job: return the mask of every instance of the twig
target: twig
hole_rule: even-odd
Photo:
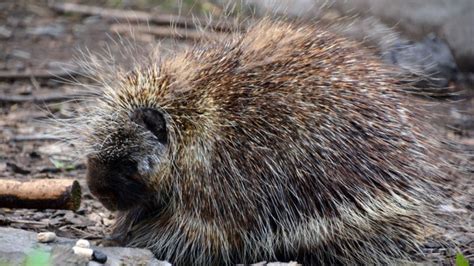
[[[18,219],[14,219],[16,220],[8,220],[8,222],[13,223],[27,224],[42,225],[46,225],[44,226],[48,225],[48,223],[39,221],[24,220]]]
[[[67,179],[41,179],[37,180],[22,182],[14,180],[0,180],[0,207],[13,208],[51,209],[59,209],[76,210],[79,208],[81,200],[81,189],[78,181]]]
[[[81,234],[81,238],[91,240],[101,239],[104,237],[102,236],[98,236],[94,234],[86,232],[86,231],[80,229],[73,226],[65,225],[67,226],[64,226],[60,229],[67,228],[71,229]]]
[[[39,83],[34,76],[30,76],[30,79],[31,83],[33,86],[35,90],[40,90],[40,85]]]
[[[60,70],[56,71],[46,70],[32,70],[23,72],[11,71],[0,71],[0,80],[19,79],[29,79],[33,78],[40,79],[60,78],[63,77],[70,77],[74,75],[77,75],[79,73],[76,71],[71,70],[73,71]]]
[[[226,33],[212,32],[202,32],[195,30],[182,29],[178,28],[173,28],[160,26],[136,25],[112,24],[110,30],[121,34],[130,34],[139,33],[151,34],[157,37],[162,38],[184,39],[188,39],[196,41],[202,39],[217,39],[220,35],[224,35]]]
[[[8,140],[18,142],[35,141],[57,141],[62,140],[59,138],[54,136],[42,134],[37,134],[39,135],[18,135],[13,137]]]
[[[220,31],[234,31],[236,27],[232,27],[234,23],[227,21],[207,22],[203,19],[196,19],[196,20],[180,16],[165,14],[152,14],[147,12],[139,11],[114,9],[100,8],[100,7],[76,4],[72,3],[56,3],[51,6],[55,11],[62,12],[68,12],[87,15],[95,15],[110,19],[121,20],[129,22],[138,22],[153,23],[159,25],[174,25],[178,27],[194,27],[196,23],[201,23],[204,27],[208,27]]]
[[[71,94],[55,94],[53,95],[35,96],[29,95],[25,96],[21,95],[0,95],[0,103],[11,103],[9,104],[30,102],[37,103],[58,102],[73,99],[81,95]]]

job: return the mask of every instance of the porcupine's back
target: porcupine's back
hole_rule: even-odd
[[[138,67],[102,100],[102,110],[113,111],[120,127],[137,108],[151,108],[162,113],[166,124],[166,149],[157,170],[146,180],[147,184],[159,197],[120,213],[116,233],[127,235],[126,244],[151,248],[158,257],[176,263],[202,263],[255,262],[260,260],[293,259],[308,262],[380,263],[406,257],[423,239],[428,222],[431,200],[437,196],[436,186],[442,171],[436,164],[438,141],[421,134],[426,124],[419,119],[420,111],[409,105],[390,70],[358,45],[311,26],[298,26],[280,22],[262,21],[253,26],[245,33],[203,44],[186,52],[167,57],[155,65]],[[109,130],[96,133],[91,144],[114,133]],[[149,145],[138,136],[128,132],[127,137],[142,146]]]

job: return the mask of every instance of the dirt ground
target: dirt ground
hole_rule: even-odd
[[[85,238],[99,243],[107,233],[113,223],[114,216],[92,197],[84,183],[85,165],[84,160],[75,160],[71,157],[74,147],[61,145],[58,140],[48,134],[48,128],[46,122],[52,115],[63,118],[71,117],[77,110],[77,102],[64,96],[74,94],[75,86],[53,75],[39,75],[43,72],[60,73],[65,65],[70,65],[80,49],[88,48],[93,51],[109,48],[114,54],[119,51],[120,44],[111,41],[114,37],[109,27],[117,21],[94,16],[80,15],[67,13],[61,14],[49,8],[46,1],[1,1],[0,6],[0,178],[26,180],[44,178],[68,178],[80,180],[83,190],[82,205],[78,211],[50,210],[41,211],[26,209],[21,210],[0,208],[0,225],[35,231],[54,231],[60,236],[75,238]],[[460,143],[469,160],[460,163],[460,167],[471,172],[464,176],[451,188],[452,200],[440,207],[441,217],[449,223],[440,238],[457,242],[457,247],[453,249],[429,243],[423,251],[431,254],[431,258],[444,260],[449,264],[454,262],[454,252],[461,251],[470,261],[474,260],[474,221],[473,202],[474,188],[472,179],[474,156],[474,86],[470,84],[452,84],[460,90],[455,96],[432,101],[432,112],[440,115],[433,123],[444,130],[446,138]],[[149,37],[134,40],[138,45],[149,46]],[[165,48],[175,47],[175,41],[162,40]],[[64,101],[57,101],[54,97],[62,97]]]

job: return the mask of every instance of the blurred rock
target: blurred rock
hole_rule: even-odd
[[[95,248],[107,255],[108,258],[107,263],[111,265],[138,265],[161,266],[171,266],[171,264],[165,261],[157,260],[151,252],[151,251],[145,249],[131,248],[107,247],[102,247],[98,248]],[[113,264],[112,262],[116,263],[120,262],[120,264]]]
[[[382,56],[385,61],[401,68],[405,73],[414,75],[417,79],[416,86],[424,88],[429,87],[443,88],[448,86],[450,81],[454,81],[458,73],[458,69],[453,56],[447,44],[433,34],[430,34],[421,41],[417,42],[405,41],[401,40],[391,47],[384,51]]]
[[[51,265],[98,265],[93,262],[89,262],[83,258],[74,255],[72,248],[76,241],[72,239],[58,237],[53,243],[38,243],[36,233],[17,229],[5,228],[0,228],[0,265],[23,265],[27,258],[35,252],[40,252],[51,259]],[[100,247],[92,246],[92,249],[97,250],[103,253],[107,256],[107,265],[139,265],[162,266],[168,266],[172,264],[166,262],[157,260],[149,250],[134,248],[112,247]]]
[[[381,19],[387,24],[400,28],[411,36],[423,36],[431,32],[436,32],[442,26],[454,18],[463,14],[473,14],[474,8],[474,1],[470,0],[353,0],[349,1],[345,0],[332,0],[333,6],[347,14],[353,14],[372,15]],[[459,25],[463,27],[472,27],[472,25]]]
[[[246,5],[254,7],[255,11],[260,15],[274,14],[286,15],[298,17],[302,17],[313,16],[319,14],[321,9],[328,1],[312,0],[245,0]],[[222,1],[226,3],[226,0]]]
[[[420,88],[443,88],[447,87],[450,81],[455,80],[458,72],[458,68],[449,46],[441,39],[434,34],[430,34],[420,41],[410,41],[375,17],[348,17],[342,18],[328,9],[321,17],[322,22],[327,24],[330,30],[351,39],[361,42],[366,46],[375,49],[385,62],[398,66],[402,71],[410,80],[403,80],[413,84]],[[276,1],[263,1],[269,4]],[[287,1],[281,1],[283,4]],[[320,4],[316,0],[315,3]],[[331,14],[331,16],[324,15]]]
[[[86,25],[94,25],[98,23],[99,21],[100,23],[101,18],[100,16],[92,15],[93,16],[89,16],[83,19],[83,24]]]
[[[461,70],[474,72],[474,1],[470,0],[355,0],[351,1],[337,0],[333,0],[334,6],[346,14],[359,14],[373,16],[379,18],[390,27],[395,27],[400,30],[407,36],[413,39],[420,39],[432,32],[443,38],[448,43]]]
[[[21,59],[25,59],[27,60],[31,58],[31,54],[29,52],[21,50],[15,49],[10,53],[10,56]]]
[[[362,43],[366,46],[376,49],[378,53],[382,54],[389,50],[403,39],[400,34],[380,21],[378,18],[373,17],[359,18],[347,17],[345,18],[337,19],[334,21],[327,21],[330,30],[347,38],[355,40]]]
[[[407,39],[418,40],[422,39],[427,35],[432,32],[444,40],[449,46],[457,63],[461,70],[474,72],[474,0],[353,0],[349,1],[345,0],[246,0],[246,4],[254,6],[257,10],[257,14],[279,14],[300,17],[307,17],[318,19],[330,10],[336,10],[345,16],[357,19],[372,17],[379,19],[386,27],[395,29],[403,34]]]
[[[6,27],[4,26],[0,26],[0,39],[7,39],[11,37],[12,35],[12,31]]]
[[[7,20],[6,23],[8,26],[15,27],[19,26],[21,23],[21,19],[17,17],[13,16],[9,16],[8,18],[7,16]]]
[[[60,24],[52,24],[44,26],[40,26],[33,28],[28,29],[27,32],[29,34],[38,36],[42,36],[59,37],[64,34],[65,29],[63,28],[65,27]]]
[[[444,37],[453,51],[458,63],[459,67],[463,69],[468,69],[474,73],[474,9],[470,10],[467,10],[463,15],[451,17],[443,27],[441,28],[440,35]]]

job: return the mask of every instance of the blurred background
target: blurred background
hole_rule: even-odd
[[[87,76],[91,74],[75,63],[83,51],[90,51],[94,54],[112,54],[117,64],[130,65],[130,55],[122,52],[130,48],[138,53],[150,53],[160,43],[160,54],[188,47],[204,38],[218,38],[233,31],[244,30],[247,24],[261,16],[282,17],[310,22],[362,43],[388,64],[394,65],[414,79],[409,83],[423,92],[422,100],[429,103],[430,112],[435,115],[432,121],[448,140],[458,142],[469,161],[460,162],[460,167],[471,173],[450,189],[453,201],[447,202],[441,209],[450,224],[440,238],[461,243],[453,250],[433,244],[422,251],[441,261],[453,262],[456,251],[460,250],[472,261],[474,245],[473,185],[474,121],[474,0],[244,0],[240,1],[220,0],[104,0],[94,1],[0,0],[0,179],[29,180],[51,178],[67,178],[79,180],[83,188],[82,204],[78,211],[17,209],[0,208],[0,226],[38,232],[48,230],[68,238],[86,238],[99,245],[113,223],[114,216],[93,199],[84,183],[85,167],[84,161],[73,157],[74,147],[61,145],[48,131],[46,122],[53,115],[60,118],[68,118],[81,111],[81,106],[76,102],[78,87],[72,80],[82,83],[94,83]],[[18,242],[17,232],[4,235],[0,231],[0,258],[7,253],[8,240]]]

